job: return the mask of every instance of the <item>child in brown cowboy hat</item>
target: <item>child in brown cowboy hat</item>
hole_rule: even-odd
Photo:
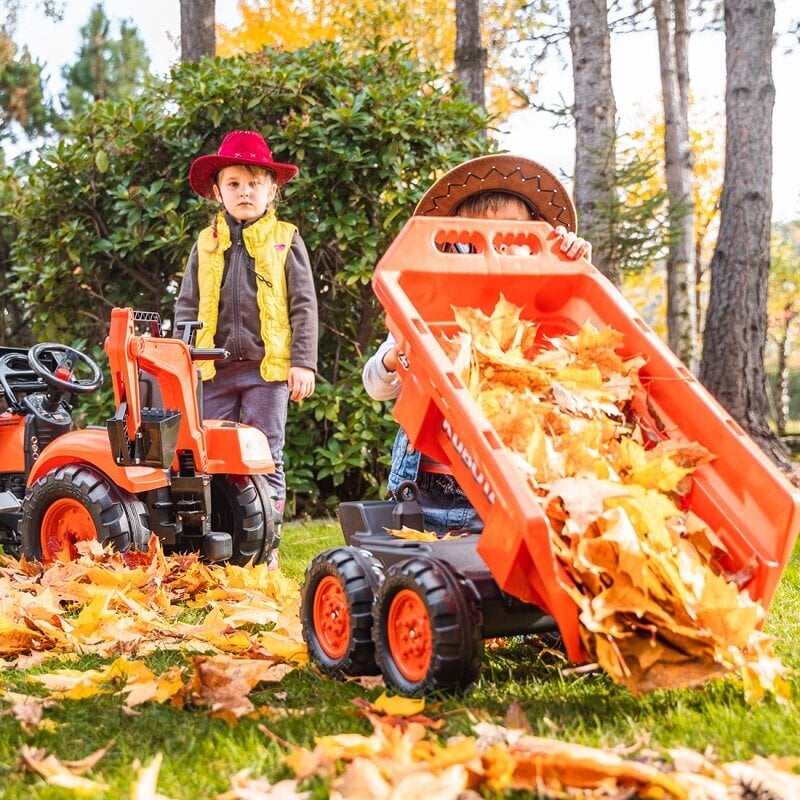
[[[238,420],[261,429],[267,436],[277,471],[268,477],[278,510],[282,512],[286,494],[283,457],[288,400],[299,401],[313,394],[317,364],[318,326],[317,299],[307,249],[295,226],[277,219],[274,208],[277,189],[297,174],[297,166],[275,161],[267,143],[257,131],[239,130],[226,134],[216,154],[198,157],[190,166],[189,183],[199,195],[222,205],[210,226],[201,231],[188,260],[176,305],[175,322],[199,320],[204,324],[195,341],[200,348],[225,348],[231,355],[225,362],[200,361],[205,418]]]
[[[448,172],[427,191],[417,206],[414,215],[447,216],[527,221],[543,220],[549,223],[561,240],[560,249],[570,259],[591,256],[591,245],[576,234],[576,216],[574,204],[559,180],[537,162],[508,154],[482,156],[463,163]],[[455,479],[444,467],[413,448],[403,430],[399,429],[392,449],[392,465],[388,483],[389,492],[393,493],[402,481],[416,481],[426,529],[439,532],[458,530],[481,531],[483,524]],[[374,400],[396,399],[400,391],[400,381],[396,373],[399,352],[391,332],[363,367],[362,378],[366,391]]]

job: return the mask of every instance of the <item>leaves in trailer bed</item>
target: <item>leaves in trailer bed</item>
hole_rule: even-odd
[[[463,381],[513,457],[547,520],[552,550],[572,581],[565,587],[579,607],[584,647],[615,681],[638,693],[660,688],[691,686],[728,671],[740,670],[749,700],[757,700],[766,692],[787,700],[789,691],[783,667],[773,651],[772,640],[759,630],[765,612],[741,586],[748,578],[747,566],[733,575],[722,567],[727,548],[713,530],[691,509],[692,473],[715,456],[699,443],[684,440],[676,431],[670,439],[657,436],[658,422],[632,405],[636,394],[644,394],[639,379],[642,357],[623,358],[616,352],[623,335],[611,328],[596,330],[589,322],[574,335],[542,336],[536,324],[521,318],[521,310],[501,296],[491,314],[472,308],[454,309],[460,332],[442,338],[442,344],[463,377]]]

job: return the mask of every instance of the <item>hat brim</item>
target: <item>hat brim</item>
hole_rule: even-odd
[[[500,191],[517,196],[528,205],[533,205],[540,217],[555,227],[561,225],[570,231],[576,231],[576,213],[573,201],[560,181],[548,170],[533,160],[507,154],[484,156],[462,163],[448,172],[429,188],[416,207],[414,215],[431,216],[453,216],[457,214],[457,206],[467,198],[484,192]]]
[[[245,165],[263,168],[273,173],[277,185],[281,186],[296,175],[299,170],[295,165],[276,162],[266,163],[262,160],[248,159],[244,157],[229,157],[214,155],[208,155],[197,158],[190,167],[189,178],[190,186],[200,195],[211,200],[215,199],[213,192],[214,179],[218,171],[225,167],[240,165]]]

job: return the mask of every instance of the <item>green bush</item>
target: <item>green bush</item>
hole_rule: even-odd
[[[31,339],[102,344],[112,306],[131,306],[170,317],[183,266],[198,232],[211,218],[212,208],[188,188],[189,163],[200,154],[213,153],[228,130],[253,127],[264,134],[278,160],[297,163],[301,174],[285,188],[278,215],[297,224],[311,254],[320,304],[320,385],[316,396],[292,410],[287,435],[287,475],[296,512],[325,510],[337,499],[376,494],[385,475],[393,426],[384,408],[371,402],[360,387],[360,364],[383,334],[382,315],[369,283],[375,265],[439,170],[486,151],[486,117],[458,91],[450,91],[433,72],[421,70],[405,45],[374,43],[358,58],[327,42],[289,53],[268,49],[254,55],[179,65],[166,80],[152,82],[142,94],[119,103],[103,102],[92,105],[86,113],[63,124],[61,141],[43,151],[2,210],[13,216],[17,232],[11,248],[13,301],[25,311]],[[89,412],[101,424],[110,410],[94,403]]]

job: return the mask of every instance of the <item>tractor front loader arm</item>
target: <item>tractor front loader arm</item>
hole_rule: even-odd
[[[222,350],[197,351],[181,339],[162,337],[157,322],[152,335],[145,336],[136,334],[135,323],[143,321],[143,315],[130,308],[114,308],[112,312],[110,331],[105,343],[117,409],[115,416],[107,423],[115,458],[120,463],[170,467],[177,452],[191,452],[196,470],[206,471],[208,467],[208,452],[198,399],[198,376],[192,360],[198,358],[222,358],[227,354]],[[146,406],[142,404],[141,381],[143,374],[153,376],[159,388],[160,406]]]

